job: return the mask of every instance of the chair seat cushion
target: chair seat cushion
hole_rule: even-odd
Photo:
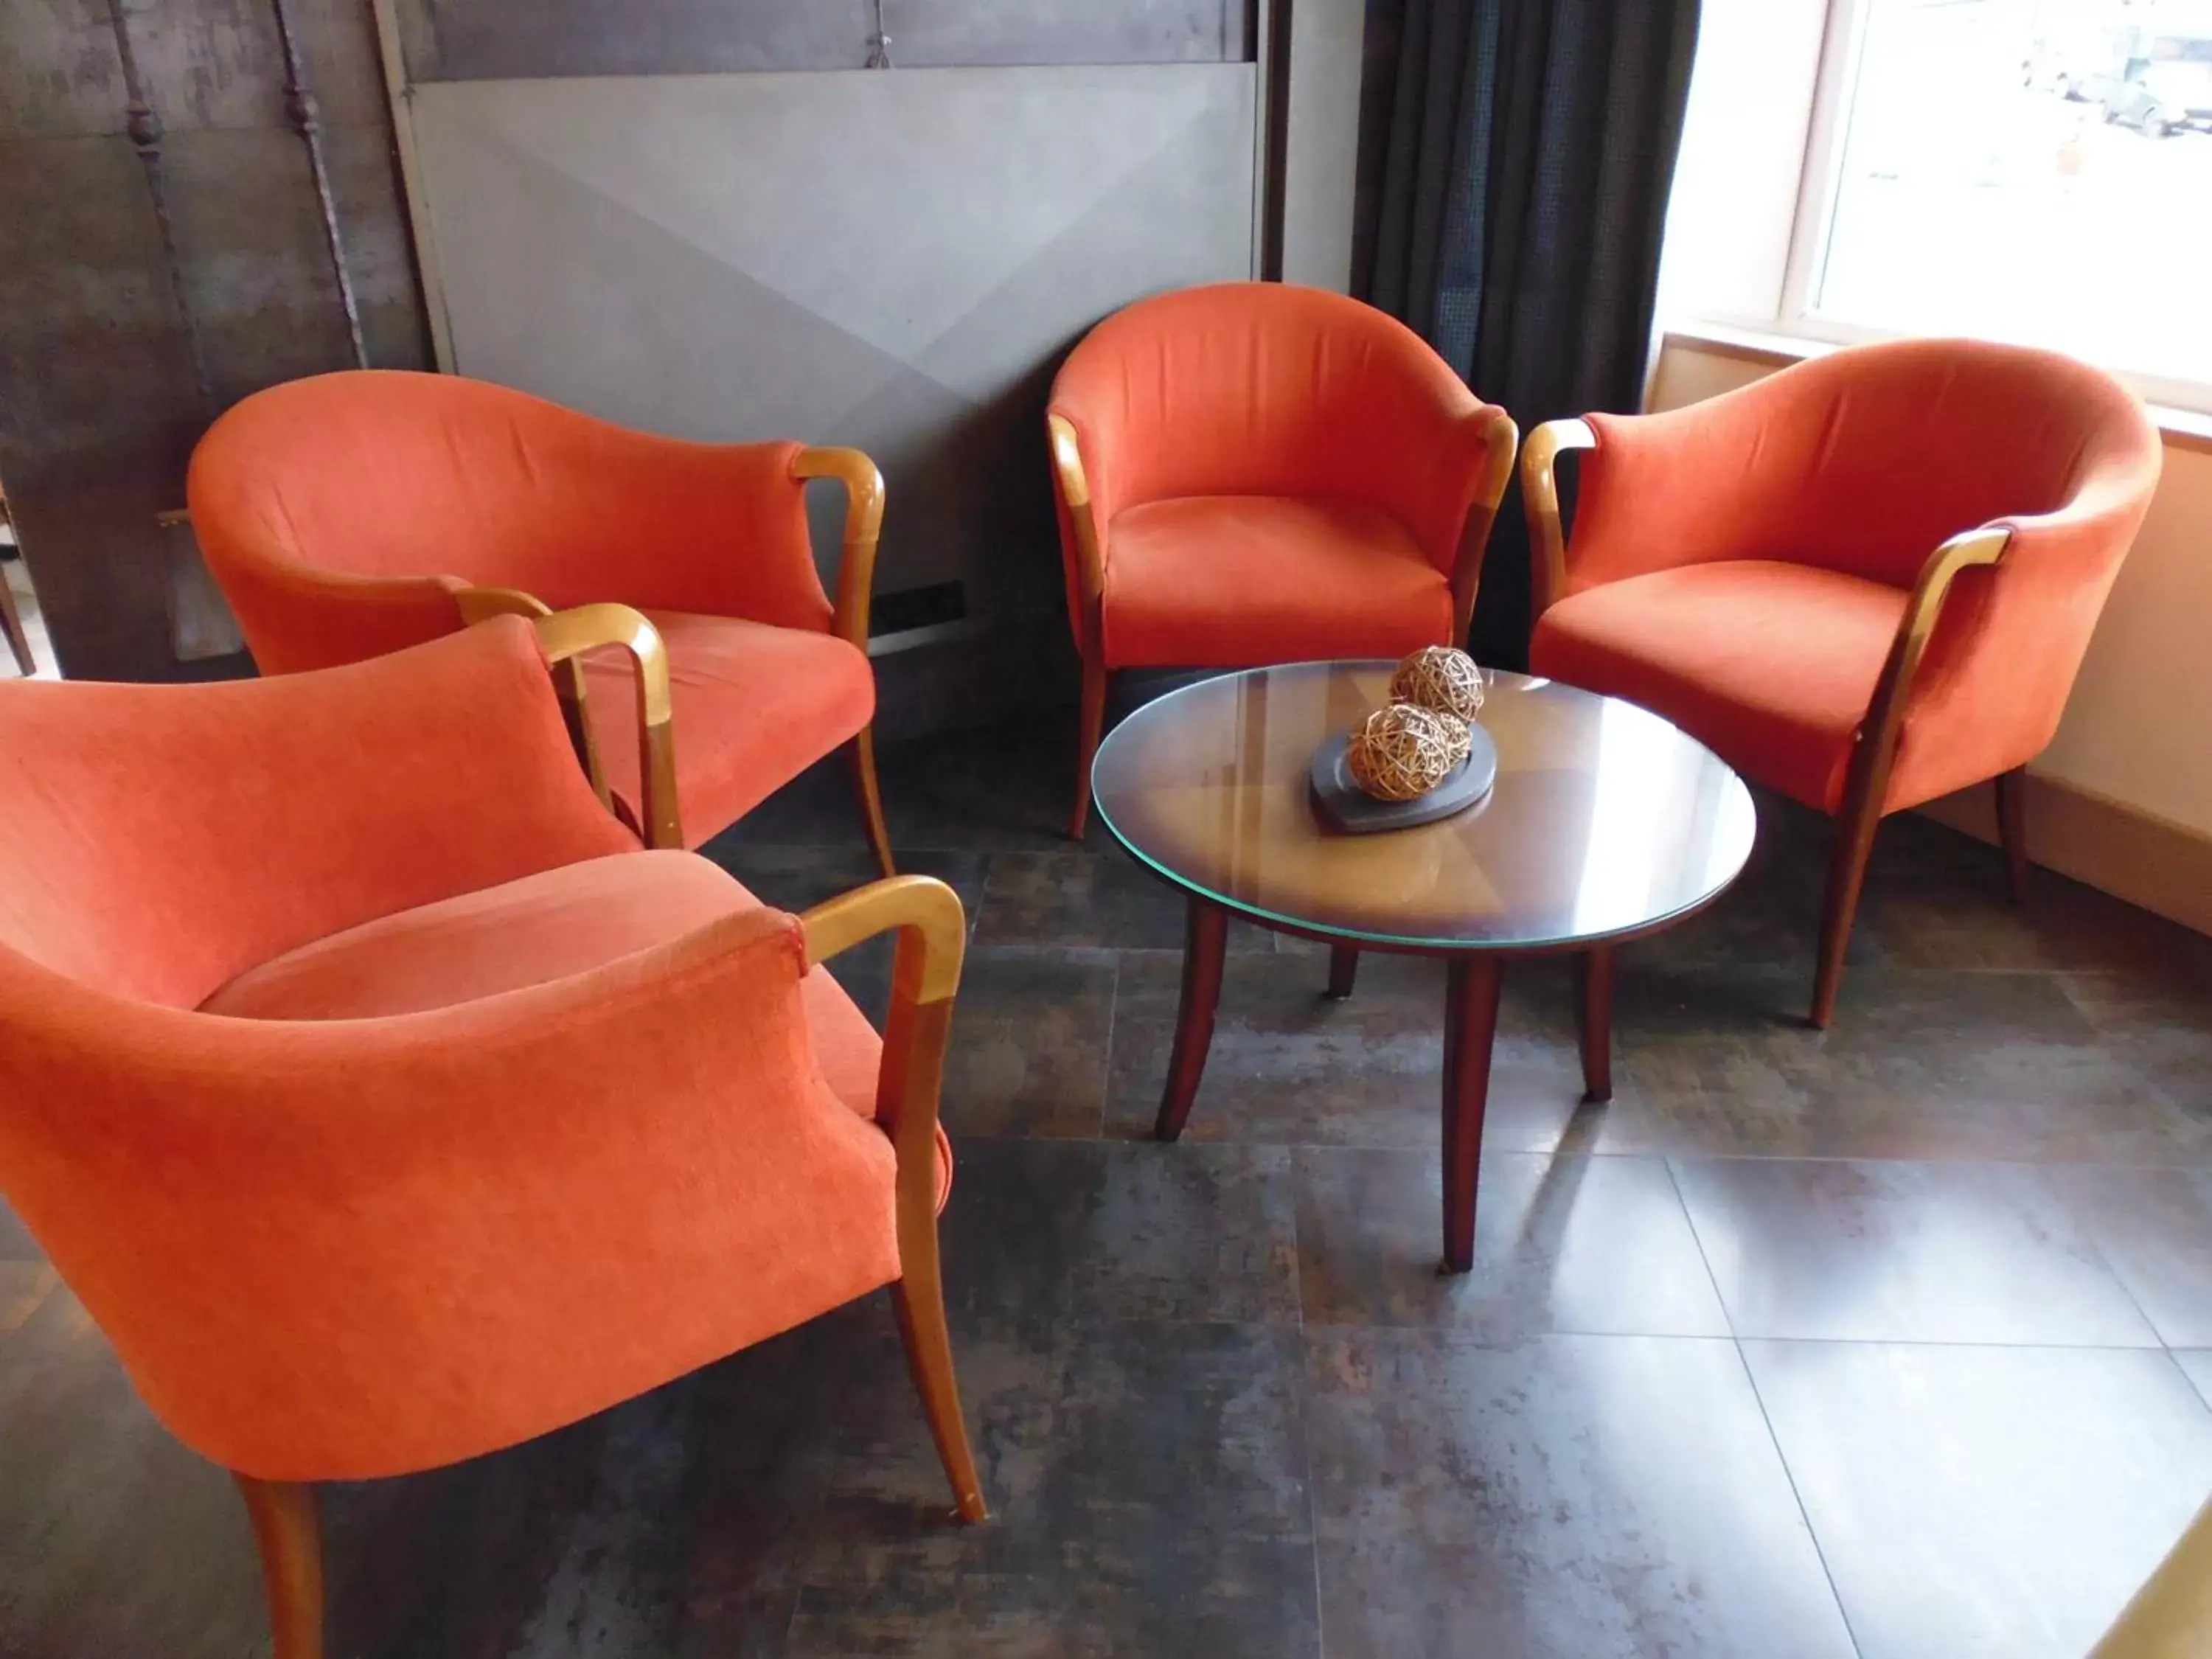
[[[1571,595],[1549,607],[1538,623],[1529,653],[1534,672],[1650,708],[1682,727],[1748,777],[1807,805],[1832,812],[1840,803],[1850,756],[1907,602],[1905,592],[1882,583],[1814,568],[1757,560],[1691,565],[1611,582]]]
[[[759,907],[761,902],[712,862],[686,852],[642,851],[589,860],[380,919],[293,950],[235,976],[200,1006],[203,1012],[246,1018],[296,1020],[370,1019],[414,1013],[569,977],[661,944],[727,915]],[[881,1042],[876,1031],[824,966],[814,965],[800,985],[817,1060],[832,1091],[858,1115],[874,1119]],[[950,1147],[939,1129],[939,1203],[950,1189]]]
[[[1316,659],[1400,655],[1448,639],[1452,620],[1449,583],[1401,524],[1380,509],[1344,501],[1266,496],[1199,496],[1152,501],[1119,513],[1108,526],[1102,617],[1105,656],[1109,666],[1248,666]]]
[[[873,718],[874,678],[866,653],[836,635],[713,616],[651,610],[646,613],[662,635],[669,655],[679,804],[687,844],[697,848],[807,768],[857,734]],[[626,654],[611,650],[592,653],[586,663],[593,734],[607,781],[635,823],[641,822],[635,679]]]

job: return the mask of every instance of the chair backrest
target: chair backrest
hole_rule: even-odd
[[[1448,556],[1455,546],[1471,487],[1461,467],[1465,454],[1439,445],[1438,434],[1484,409],[1480,400],[1417,334],[1382,312],[1337,294],[1277,283],[1229,283],[1168,293],[1137,302],[1098,324],[1066,359],[1053,386],[1052,410],[1073,421],[1081,439],[1089,487],[1103,523],[1127,507],[1192,495],[1270,495],[1355,501],[1392,511],[1424,546]]]
[[[458,578],[458,584],[522,588],[556,609],[605,599],[672,611],[708,609],[792,627],[827,628],[830,605],[813,568],[800,483],[790,476],[799,444],[710,445],[681,441],[612,425],[505,386],[453,376],[392,371],[343,371],[276,386],[242,400],[212,425],[194,453],[187,487],[192,519],[204,552],[262,667],[280,672],[355,659],[459,626],[458,613],[431,584],[395,594],[359,592],[334,614],[328,602],[349,578]],[[362,616],[380,599],[408,617]]]
[[[236,974],[283,951],[378,916],[635,844],[599,805],[572,755],[543,655],[527,623],[503,617],[448,639],[355,666],[270,679],[189,686],[0,682],[0,957],[125,1000],[191,1008]],[[456,799],[471,804],[466,823],[449,808]],[[0,1030],[9,1016],[0,991]]]
[[[532,628],[506,617],[375,662],[256,682],[194,687],[0,684],[0,1189],[111,1341],[147,1407],[204,1456],[264,1480],[307,1480],[399,1474],[507,1445],[603,1408],[897,1274],[889,1142],[829,1093],[804,1011],[805,936],[794,917],[745,907],[646,950],[544,983],[391,1018],[293,1020],[204,1014],[196,1005],[240,969],[349,925],[637,845],[599,805],[575,761]],[[799,1215],[837,1248],[797,1249],[753,1212],[794,1191]]]
[[[1571,576],[1577,587],[1633,574],[1650,564],[1763,558],[1817,566],[1910,588],[1931,551],[1952,536],[1996,520],[2040,518],[2102,494],[2146,498],[2160,462],[2158,439],[2136,398],[2109,374],[2057,353],[1968,339],[1915,339],[1836,350],[1702,403],[1650,417],[1590,416],[1601,444],[1586,465]],[[2096,551],[2116,569],[2130,538],[2121,535]]]

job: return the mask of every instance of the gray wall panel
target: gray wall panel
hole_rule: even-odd
[[[459,368],[646,428],[718,441],[790,436],[866,447],[884,469],[890,495],[878,587],[963,578],[978,609],[1002,617],[1047,610],[1060,581],[1040,427],[1045,387],[1060,355],[1097,319],[1140,294],[1250,272],[1254,70],[1218,64],[645,78],[433,85],[417,88],[414,116]]]
[[[411,82],[855,69],[867,63],[877,12],[869,0],[400,0],[400,19]],[[883,0],[883,15],[894,62],[901,68],[1242,61],[1248,58],[1252,0]]]

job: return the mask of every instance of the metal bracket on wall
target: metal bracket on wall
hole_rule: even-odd
[[[137,61],[124,0],[108,0],[107,9],[126,93],[125,129],[143,165],[164,262],[165,276],[186,339],[196,387],[204,412],[212,416],[214,402],[204,348],[185,285],[162,156],[163,126],[159,113],[152,105]]]
[[[323,139],[318,101],[308,86],[288,0],[271,0],[285,65],[284,104],[287,116],[304,143],[322,219],[325,238],[356,368],[368,368],[357,296],[347,262]]]

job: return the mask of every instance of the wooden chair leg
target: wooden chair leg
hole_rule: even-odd
[[[954,1368],[938,1268],[933,1217],[931,1249],[925,1252],[908,1249],[902,1261],[904,1278],[892,1286],[895,1308],[912,1376],[963,1522],[978,1523],[989,1518],[968,1437]]]
[[[324,1653],[324,1589],[319,1534],[314,1488],[304,1484],[264,1482],[239,1474],[234,1476],[246,1506],[258,1548],[274,1640],[274,1659],[321,1659]]]
[[[9,643],[21,674],[27,678],[33,676],[37,669],[36,659],[28,641],[13,591],[6,583],[3,573],[0,573],[0,629],[3,629]]]
[[[1086,654],[1083,663],[1080,719],[1074,801],[1069,831],[1070,838],[1080,842],[1084,836],[1091,801],[1091,765],[1102,738],[1109,673],[1103,663]]]
[[[864,832],[885,878],[897,874],[881,800],[872,726],[864,726],[847,748],[854,785],[864,822]]]
[[[1331,948],[1326,996],[1332,1000],[1347,1000],[1354,992],[1360,952],[1356,946],[1346,945],[1333,945]]]
[[[1808,1020],[1815,1028],[1826,1030],[1832,1020],[1856,909],[1881,816],[1878,805],[1846,811],[1836,819],[1825,896],[1816,982]]]
[[[2002,846],[2006,858],[2009,893],[2014,905],[2025,904],[2030,869],[2027,847],[2026,767],[2021,767],[2000,775],[1995,780],[1997,823]]]

